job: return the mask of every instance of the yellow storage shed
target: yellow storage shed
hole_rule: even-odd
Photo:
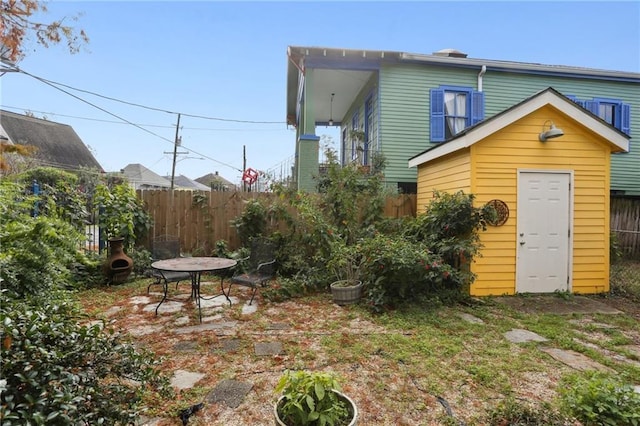
[[[610,154],[629,151],[629,137],[581,107],[551,87],[496,115],[465,130],[446,142],[420,153],[409,160],[409,167],[418,167],[418,213],[426,207],[433,197],[434,190],[452,192],[461,190],[475,195],[476,206],[492,203],[499,213],[498,222],[481,234],[482,252],[470,267],[477,277],[471,288],[471,294],[476,296],[564,291],[576,293],[596,293],[609,291],[609,222]]]

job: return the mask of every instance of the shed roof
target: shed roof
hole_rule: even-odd
[[[549,87],[496,115],[458,133],[454,138],[426,150],[409,159],[408,166],[415,167],[427,162],[468,147],[474,144],[531,113],[547,105],[548,104],[600,136],[609,142],[613,152],[628,152],[630,137],[572,101],[551,87]]]
[[[182,175],[177,175],[179,176],[174,176],[174,186],[179,188],[186,189],[206,191],[210,191],[211,188],[198,182],[191,179],[186,176]],[[170,181],[171,177],[167,176],[164,178]]]
[[[37,149],[31,157],[43,166],[51,167],[68,170],[78,170],[82,167],[103,170],[101,166],[71,126],[64,124],[2,110],[0,110],[0,124],[2,132],[8,139],[10,144],[20,144],[33,146]]]

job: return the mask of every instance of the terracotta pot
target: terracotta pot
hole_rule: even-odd
[[[357,426],[358,411],[357,407],[354,401],[346,395],[332,388],[332,392],[337,393],[338,397],[347,403],[347,409],[350,415],[352,416],[348,426]],[[274,418],[276,426],[296,426],[294,425],[288,425],[281,420],[278,413],[278,407],[284,398],[283,394],[274,405]]]
[[[109,279],[110,283],[117,284],[124,282],[130,274],[133,268],[133,261],[124,251],[123,244],[124,238],[113,238],[108,240],[110,250],[110,254],[103,266],[103,272]]]

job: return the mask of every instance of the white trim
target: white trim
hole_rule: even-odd
[[[568,227],[570,232],[567,249],[567,273],[568,277],[567,292],[573,292],[573,246],[575,230],[574,231],[575,189],[575,177],[574,170],[552,169],[525,169],[519,168],[515,170],[517,174],[516,191],[516,232],[515,236],[516,256],[515,260],[516,264],[516,277],[514,288],[517,294],[518,284],[518,264],[519,260],[518,253],[520,222],[517,216],[521,206],[518,205],[521,176],[524,173],[536,173],[559,174],[569,175],[570,188],[567,195],[569,208],[568,217]]]
[[[472,128],[469,132],[433,148],[409,160],[408,167],[414,167],[468,147],[504,128],[525,116],[545,106],[550,105],[608,141],[615,147],[614,152],[629,152],[629,139],[616,131],[607,124],[592,116],[572,101],[547,89],[530,99],[494,117],[488,119]]]

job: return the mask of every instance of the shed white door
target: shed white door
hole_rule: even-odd
[[[516,292],[521,293],[544,293],[569,290],[570,206],[570,193],[571,175],[567,173],[533,172],[519,171],[517,221],[518,225],[517,236],[517,271]]]

